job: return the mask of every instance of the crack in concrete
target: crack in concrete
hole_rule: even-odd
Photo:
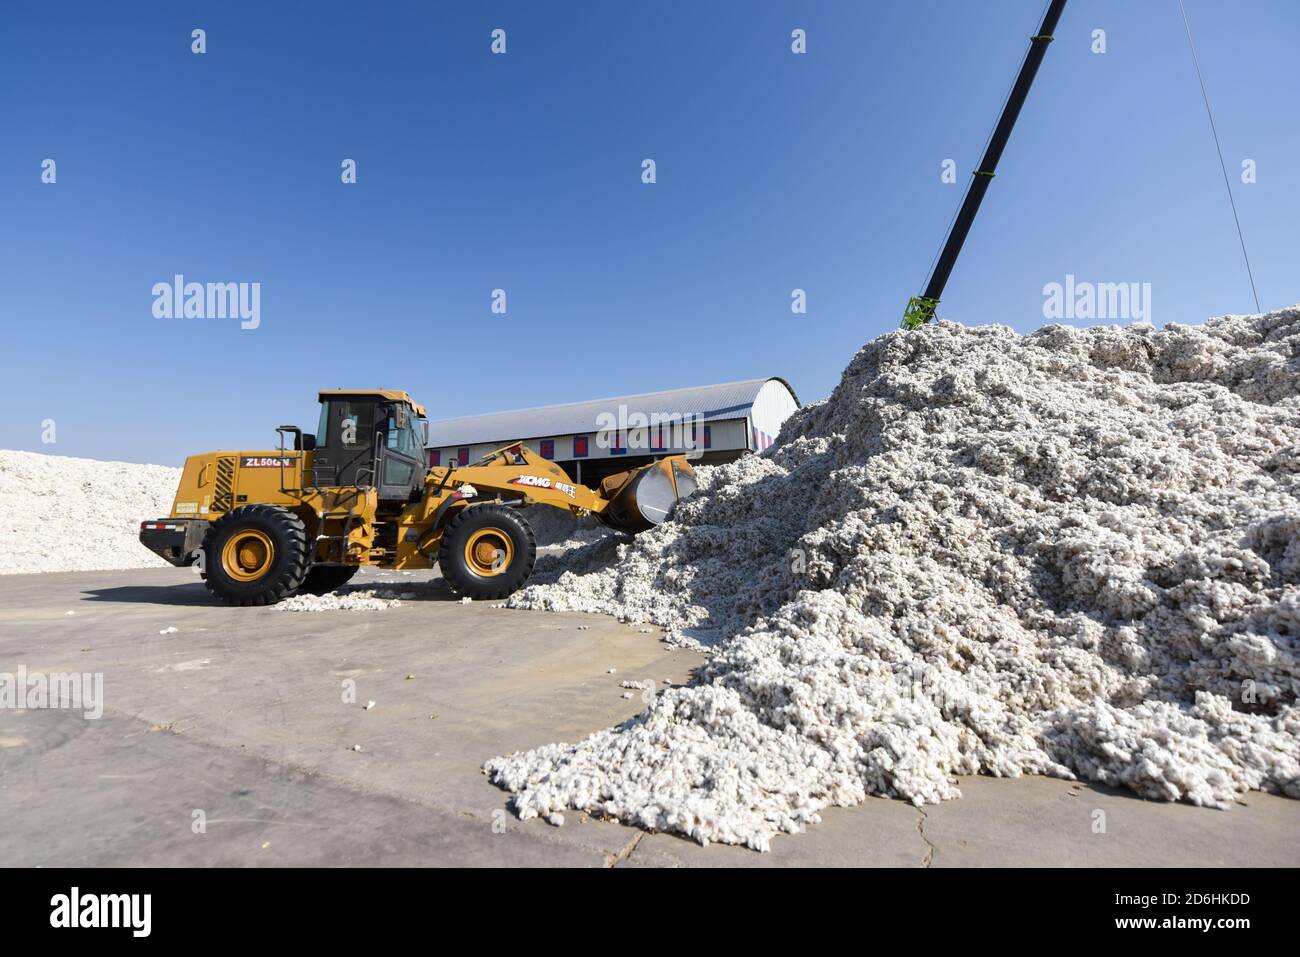
[[[638,845],[645,835],[645,832],[638,831],[627,844],[614,854],[609,854],[605,855],[604,864],[604,868],[612,868],[627,860]]]
[[[918,834],[927,847],[927,851],[922,861],[921,866],[924,870],[931,867],[936,849],[936,846],[929,840],[924,831],[924,823],[927,818],[926,812],[917,807],[918,818],[916,826]]]

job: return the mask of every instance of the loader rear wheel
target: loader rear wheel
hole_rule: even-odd
[[[333,591],[350,581],[359,570],[359,566],[338,566],[323,565],[311,567],[298,589],[299,593],[306,593],[314,595],[323,595]]]
[[[444,579],[456,594],[480,600],[506,597],[522,586],[531,573],[535,560],[535,540],[531,529],[517,511],[500,505],[478,505],[460,509],[449,522],[441,538],[438,562]]]
[[[227,605],[250,606],[275,603],[292,593],[301,586],[307,573],[308,554],[305,527],[301,519],[285,509],[266,505],[246,505],[226,513],[209,528],[202,542],[204,583],[210,592]]]

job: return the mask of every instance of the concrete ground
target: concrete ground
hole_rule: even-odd
[[[961,780],[965,798],[921,810],[887,799],[823,813],[824,822],[802,835],[777,837],[769,855],[729,846],[708,846],[569,813],[564,827],[517,820],[507,809],[507,795],[486,780],[479,765],[492,756],[553,741],[572,740],[637,714],[642,701],[622,698],[621,679],[684,682],[702,659],[612,619],[462,605],[439,587],[421,586],[422,598],[385,611],[300,613],[216,607],[189,569],[0,576],[0,672],[103,672],[103,718],[87,721],[79,711],[0,709],[0,858],[6,865],[521,865],[648,866],[1293,865],[1300,861],[1300,802],[1254,793],[1228,811],[1147,802],[1109,789],[1044,778]],[[358,581],[419,579],[367,571]],[[356,703],[343,702],[345,680],[355,681]]]

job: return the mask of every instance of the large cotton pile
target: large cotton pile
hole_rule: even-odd
[[[716,469],[673,521],[624,545],[606,541],[539,564],[540,582],[514,597],[520,607],[601,611],[662,624],[672,638],[716,649],[692,686],[665,691],[637,719],[585,739],[494,759],[485,766],[526,818],[576,807],[652,828],[764,849],[775,833],[800,831],[826,805],[852,805],[875,793],[923,803],[959,796],[952,775],[1043,773],[1122,785],[1146,797],[1222,806],[1251,788],[1300,796],[1299,632],[1300,628],[1300,307],[1264,316],[1224,318],[1199,327],[1047,328],[1025,338],[1004,327],[963,328],[949,323],[877,338],[856,355],[831,398],[794,415],[771,451]]]
[[[6,450],[0,450],[0,574],[163,567],[167,564],[140,544],[138,537],[141,520],[169,515],[181,473],[180,469]]]

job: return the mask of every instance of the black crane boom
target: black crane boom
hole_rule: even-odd
[[[932,320],[949,277],[996,169],[997,164],[1007,143],[1064,8],[1066,0],[1051,0],[1037,34],[1030,38],[1030,46],[980,164],[974,173],[964,200],[933,270],[924,293],[910,298],[902,323],[903,328],[916,328]]]

